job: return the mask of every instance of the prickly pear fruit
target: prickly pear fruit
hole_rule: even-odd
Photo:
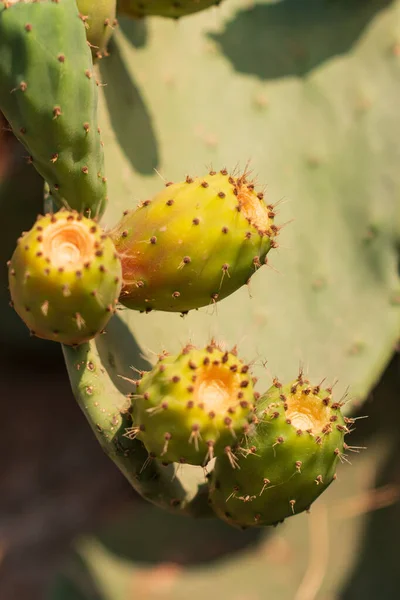
[[[103,165],[103,151],[97,121],[97,89],[90,50],[87,43],[84,23],[80,17],[75,0],[44,1],[37,3],[0,3],[0,106],[16,135],[28,150],[31,161],[50,186],[52,195],[60,206],[66,206],[93,217],[101,215],[106,203],[106,182]]]
[[[257,414],[258,422],[246,438],[246,443],[235,451],[236,468],[232,468],[232,461],[223,456],[217,458],[210,486],[210,500],[217,515],[228,523],[242,527],[275,525],[288,517],[306,510],[336,477],[335,472],[338,460],[344,455],[344,435],[349,432],[345,420],[341,413],[341,402],[332,402],[331,389],[322,389],[318,386],[312,386],[301,376],[291,384],[282,387],[278,380],[259,401]]]
[[[248,366],[239,360],[235,351],[224,351],[213,342],[207,348],[199,349],[192,346],[186,346],[179,355],[170,356],[161,355],[156,366],[139,381],[136,394],[133,398],[133,421],[135,425],[128,434],[140,439],[147,448],[150,458],[160,458],[164,463],[175,462],[202,465],[215,456],[223,454],[232,459],[231,446],[247,432],[253,413],[255,398],[253,383]]]
[[[188,176],[184,182],[169,185],[152,199],[144,202],[135,210],[127,213],[110,234],[121,257],[124,281],[120,302],[129,308],[143,311],[156,310],[185,312],[192,309],[208,305],[224,298],[246,283],[256,270],[265,263],[268,250],[276,245],[274,238],[279,230],[274,223],[274,207],[265,205],[262,193],[255,193],[253,183],[248,181],[245,174],[240,177],[229,176],[225,169],[218,173],[212,171],[205,177],[192,179]]]
[[[20,238],[9,264],[9,283],[12,302],[16,311],[31,331],[36,336],[70,345],[79,344],[92,338],[103,329],[114,312],[121,285],[121,265],[112,242],[102,231],[97,223],[77,213],[63,210],[58,213],[39,217],[32,229]]]
[[[219,5],[221,0],[133,0],[118,0],[117,6],[119,13],[135,18],[139,18],[152,15],[164,17],[175,18],[175,19],[201,11],[215,5]]]
[[[76,0],[81,17],[85,24],[87,39],[91,48],[93,58],[101,58],[106,51],[107,44],[113,32],[116,22],[116,0]]]

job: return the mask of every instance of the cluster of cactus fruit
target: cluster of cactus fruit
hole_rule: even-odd
[[[31,230],[22,234],[9,263],[9,282],[12,304],[33,335],[71,346],[65,353],[77,352],[104,330],[119,305],[144,313],[153,310],[183,313],[217,303],[247,284],[254,273],[266,263],[269,250],[276,247],[280,227],[275,224],[275,206],[266,203],[247,173],[238,174],[212,170],[202,177],[188,177],[179,183],[167,183],[164,190],[125,213],[119,223],[106,232],[99,223],[108,199],[101,136],[97,121],[97,84],[93,61],[106,54],[106,44],[115,24],[116,1],[60,0],[3,1],[0,5],[0,107],[15,134],[28,150],[30,160],[46,181],[54,211],[38,217]],[[341,414],[341,402],[333,401],[332,389],[310,384],[301,372],[295,381],[283,386],[277,379],[265,394],[256,393],[250,365],[241,360],[235,347],[229,351],[212,340],[205,349],[187,345],[176,356],[163,353],[150,372],[141,372],[124,413],[124,438],[135,446],[135,457],[146,455],[139,472],[152,465],[188,464],[208,469],[209,503],[215,515],[238,527],[272,525],[307,509],[335,478],[336,464],[345,451],[349,420]],[[177,17],[207,7],[216,2],[119,1],[120,11],[137,16],[149,14]],[[93,374],[93,361],[76,362],[78,371],[82,365]],[[85,386],[85,394],[92,395],[97,383]]]

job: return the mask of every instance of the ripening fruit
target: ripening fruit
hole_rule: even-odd
[[[300,373],[299,379],[284,387],[277,381],[259,401],[256,422],[243,443],[239,444],[235,452],[236,468],[232,468],[232,462],[223,456],[217,458],[210,485],[210,499],[213,509],[220,518],[233,525],[243,527],[275,525],[286,518],[306,510],[330,484],[336,477],[337,463],[345,450],[344,437],[348,430],[340,409],[341,404],[332,401],[331,389],[322,389],[318,386],[311,386]]]
[[[121,265],[111,239],[105,235],[97,223],[77,213],[63,210],[55,214],[39,216],[33,228],[19,239],[17,246],[9,263],[9,283],[12,302],[16,311],[34,335],[66,344],[79,344],[92,338],[104,328],[114,312],[121,286]]]
[[[101,58],[106,51],[107,45],[116,24],[116,0],[77,0],[77,4],[81,17],[85,24],[87,38],[91,48],[93,58]]]
[[[135,210],[126,213],[120,222],[110,233],[121,259],[124,283],[119,301],[129,308],[143,311],[156,310],[182,312],[208,305],[227,297],[249,281],[250,277],[264,264],[270,248],[276,246],[275,238],[279,229],[274,223],[275,214],[272,206],[264,203],[262,193],[256,193],[253,184],[243,175],[239,177],[230,176],[225,169],[218,173],[212,171],[207,176],[169,185],[152,199],[144,202]]]
[[[138,384],[137,393],[133,398],[133,418],[134,426],[130,433],[144,443],[151,457],[159,458],[164,462],[177,462],[202,465],[215,456],[224,455],[232,458],[231,447],[247,432],[254,413],[255,394],[253,388],[253,381],[249,372],[249,367],[238,358],[235,351],[224,351],[213,342],[206,348],[201,350],[189,345],[177,356],[162,355],[153,369],[145,375]]]

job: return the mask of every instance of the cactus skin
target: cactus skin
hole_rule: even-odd
[[[254,405],[255,396],[251,377],[248,372],[250,368],[238,359],[235,352],[225,352],[213,342],[203,350],[188,345],[178,356],[160,356],[158,363],[137,385],[137,393],[133,401],[133,422],[132,435],[143,442],[151,457],[160,459],[166,463],[173,462],[203,465],[215,456],[225,454],[233,460],[231,446],[248,431]]]
[[[14,308],[34,335],[46,339],[73,345],[79,344],[92,338],[103,329],[114,312],[121,285],[121,265],[111,240],[104,235],[96,223],[76,213],[63,210],[56,214],[39,217],[32,229],[20,238],[9,264],[9,282],[11,296]]]
[[[91,47],[93,59],[100,58],[105,54],[108,42],[112,35],[114,26],[116,25],[116,0],[77,0],[77,5],[86,27],[86,31],[87,39]]]
[[[293,515],[300,513],[308,508],[336,477],[335,472],[338,461],[344,450],[344,436],[348,431],[338,403],[331,403],[331,389],[321,390],[319,386],[313,387],[300,375],[296,381],[284,387],[278,382],[260,399],[258,414],[259,421],[247,439],[245,447],[237,450],[237,468],[233,469],[227,457],[218,457],[212,475],[210,490],[211,505],[219,517],[229,523],[241,527],[252,527],[274,525]]]
[[[138,439],[133,440],[126,436],[126,430],[132,423],[129,411],[129,401],[124,393],[116,386],[115,381],[124,383],[116,366],[126,359],[122,351],[120,325],[124,327],[116,315],[110,322],[107,328],[106,342],[101,336],[77,347],[63,346],[63,352],[73,392],[77,402],[83,412],[103,450],[113,461],[136,491],[148,501],[167,511],[197,517],[214,517],[208,503],[208,487],[204,482],[203,469],[182,465],[163,466],[158,460],[148,460],[148,454],[142,443]],[[134,344],[131,338],[128,353],[130,358],[136,354]]]
[[[274,238],[278,232],[274,219],[273,207],[264,204],[262,193],[256,194],[253,184],[246,179],[246,174],[236,179],[223,170],[219,173],[213,172],[202,178],[188,178],[183,182],[169,185],[151,200],[143,202],[136,210],[127,213],[110,234],[121,257],[124,283],[119,301],[129,308],[143,311],[156,310],[182,312],[208,305],[224,298],[246,283],[258,268],[266,262],[266,256],[272,246],[276,245]]]
[[[117,6],[119,13],[135,18],[141,18],[147,16],[158,16],[177,19],[181,17],[189,15],[207,9],[212,6],[218,6],[222,0],[179,0],[178,2],[173,0],[118,0]]]
[[[100,216],[105,208],[107,189],[103,165],[103,151],[97,121],[97,89],[92,60],[85,33],[85,28],[74,0],[61,0],[55,2],[0,4],[0,105],[15,134],[27,149],[36,168],[49,184],[51,192],[60,207],[65,206],[91,216]]]

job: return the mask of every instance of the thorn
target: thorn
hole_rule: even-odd
[[[264,478],[263,482],[263,486],[260,492],[259,496],[261,496],[264,491],[265,491],[266,487],[270,484],[270,480],[266,478]]]
[[[164,438],[165,441],[162,452],[161,451],[161,456],[165,455],[167,453],[169,441],[171,440],[172,436],[169,432],[165,433]]]
[[[202,440],[201,435],[199,429],[199,425],[196,424],[192,426],[192,431],[189,438],[189,443],[190,445],[193,441],[196,451],[199,451],[199,440]]]
[[[78,329],[81,330],[85,325],[86,324],[84,319],[83,318],[80,313],[76,313],[75,318]]]
[[[204,464],[205,464],[209,461],[211,461],[214,457],[214,441],[210,440],[208,441],[207,442],[208,450],[205,459]]]
[[[226,446],[224,450],[225,453],[233,469],[237,468],[240,469],[239,463],[238,460],[233,453],[231,448],[230,446]]]

